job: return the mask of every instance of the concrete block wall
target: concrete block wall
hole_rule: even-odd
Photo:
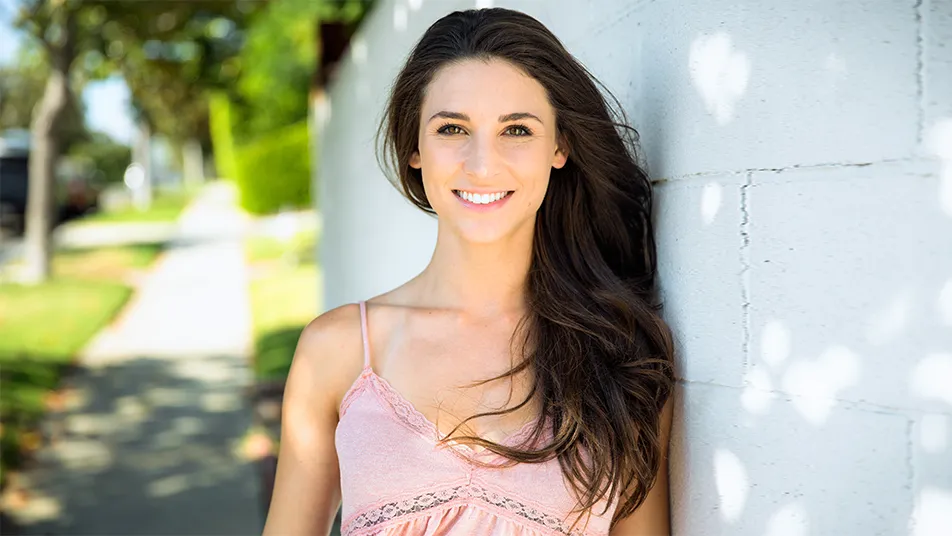
[[[617,98],[639,132],[656,189],[655,217],[662,296],[678,342],[679,383],[671,466],[674,533],[680,535],[952,535],[952,4],[949,0],[577,1],[494,2],[526,11],[541,19]],[[436,222],[402,199],[377,170],[371,143],[388,87],[407,52],[429,24],[450,10],[488,5],[488,1],[381,0],[352,46],[347,62],[329,95],[330,119],[323,119],[319,173],[324,225],[325,309],[381,292],[412,278],[426,263],[435,241]]]

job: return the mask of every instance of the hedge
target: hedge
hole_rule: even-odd
[[[237,177],[235,154],[235,146],[233,134],[232,113],[232,105],[227,95],[216,91],[209,96],[209,128],[212,141],[215,165],[218,177],[233,180]]]
[[[252,142],[236,147],[237,184],[240,195],[241,207],[253,214],[267,214],[274,213],[285,207],[304,208],[311,205],[311,178],[310,167],[311,151],[307,121],[303,121],[270,133]]]

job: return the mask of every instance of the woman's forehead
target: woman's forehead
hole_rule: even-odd
[[[490,117],[494,122],[498,116],[513,113],[531,113],[543,119],[553,113],[549,105],[544,87],[537,81],[507,62],[499,60],[467,60],[444,67],[436,73],[425,94],[422,110],[422,118],[428,118],[441,110],[466,114],[474,121]]]

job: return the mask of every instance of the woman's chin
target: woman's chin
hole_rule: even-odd
[[[484,225],[480,225],[459,229],[459,235],[464,242],[475,244],[488,244],[497,243],[503,240],[512,233],[499,226]]]

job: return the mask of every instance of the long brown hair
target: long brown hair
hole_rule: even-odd
[[[661,305],[655,295],[656,251],[651,220],[652,188],[637,147],[637,132],[627,124],[622,107],[606,88],[603,96],[595,79],[545,26],[527,14],[502,8],[455,11],[434,23],[419,40],[394,82],[378,135],[378,157],[404,195],[421,210],[434,213],[425,195],[421,172],[408,164],[417,147],[423,96],[437,70],[467,59],[507,61],[541,83],[555,112],[558,133],[570,155],[564,168],[552,169],[548,190],[536,218],[531,262],[526,287],[527,316],[522,319],[526,357],[508,372],[476,384],[507,378],[529,368],[535,374],[531,392],[519,405],[507,410],[477,414],[463,421],[447,437],[471,419],[515,411],[540,395],[544,412],[528,442],[516,449],[469,435],[455,440],[484,447],[515,462],[537,463],[556,458],[580,501],[580,510],[588,511],[605,496],[619,500],[613,521],[629,515],[643,502],[661,467],[661,412],[674,384],[673,343],[670,331],[660,316]],[[554,440],[541,448],[526,448],[541,435],[547,422],[552,428]]]

